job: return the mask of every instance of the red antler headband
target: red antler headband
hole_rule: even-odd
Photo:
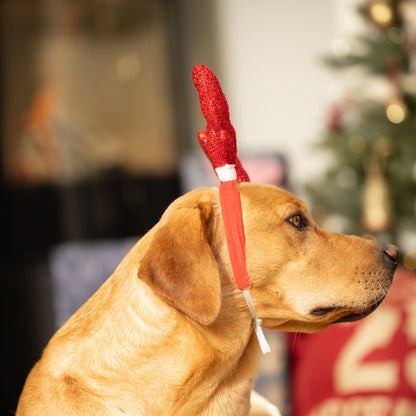
[[[207,122],[206,130],[198,133],[199,142],[214,168],[221,182],[219,189],[220,193],[220,201],[230,259],[237,287],[243,291],[250,311],[252,315],[256,333],[263,354],[270,352],[270,348],[261,329],[262,320],[258,318],[249,290],[249,279],[246,267],[245,243],[241,204],[238,186],[238,182],[249,182],[250,180],[240,161],[237,156],[236,136],[235,131],[230,121],[228,104],[215,75],[209,68],[203,65],[198,65],[194,67],[192,75],[195,86],[199,94],[201,109]]]

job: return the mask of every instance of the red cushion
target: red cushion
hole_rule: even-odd
[[[317,334],[289,334],[289,350],[292,358],[291,381],[293,416],[411,416],[416,415],[416,273],[399,270],[396,274],[395,280],[392,288],[382,305],[372,314],[359,322],[344,324],[336,324]]]

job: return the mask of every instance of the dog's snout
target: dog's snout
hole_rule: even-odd
[[[385,257],[387,259],[395,265],[397,265],[399,261],[400,252],[398,248],[396,246],[389,244],[385,244],[382,249]]]

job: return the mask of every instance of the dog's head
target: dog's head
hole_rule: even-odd
[[[289,193],[272,186],[243,183],[240,187],[246,245],[247,268],[251,286],[250,290],[259,316],[263,319],[265,328],[307,332],[320,330],[335,322],[356,320],[365,316],[376,308],[385,297],[390,287],[399,256],[398,249],[394,246],[350,236],[332,233],[319,228],[311,219],[304,204]],[[220,312],[223,302],[224,288],[233,286],[233,279],[228,259],[217,188],[205,188],[191,192],[175,201],[167,210],[154,230],[152,241],[140,264],[139,275],[146,282],[161,296],[191,318],[205,326],[215,321]],[[233,294],[241,298],[241,293],[235,288]]]

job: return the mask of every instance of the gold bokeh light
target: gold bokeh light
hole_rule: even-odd
[[[387,27],[391,24],[393,19],[393,15],[391,7],[387,4],[384,2],[380,1],[372,4],[370,8],[370,14],[375,23],[376,23],[381,26],[386,27]]]
[[[386,111],[386,115],[390,122],[397,124],[403,122],[406,117],[407,111],[406,112],[406,107],[403,102],[395,101],[397,102],[393,102],[387,106]]]

